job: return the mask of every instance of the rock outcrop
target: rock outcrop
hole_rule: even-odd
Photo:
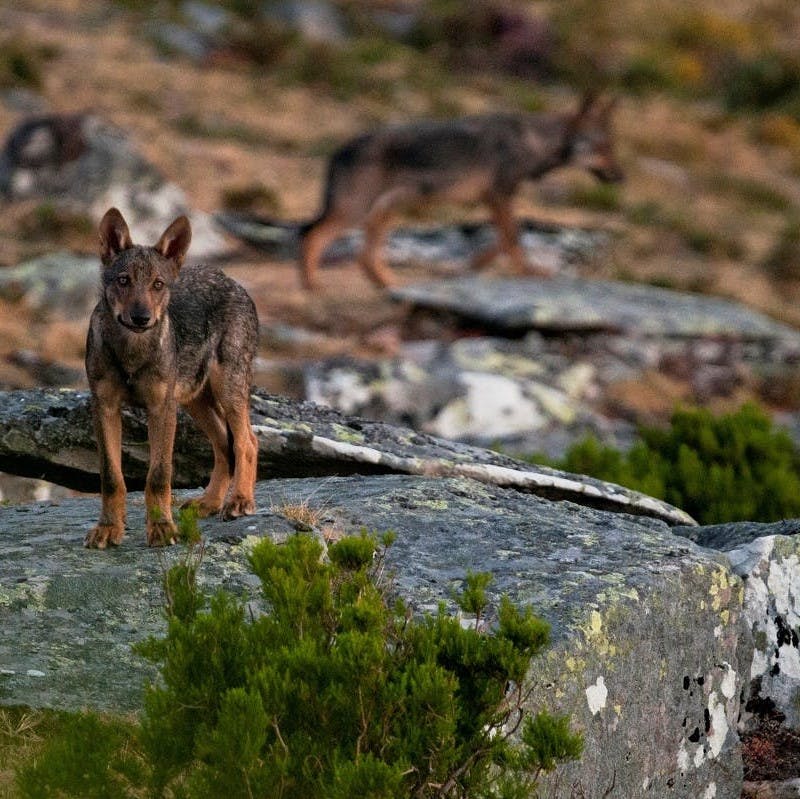
[[[754,653],[747,677],[750,682],[745,727],[762,714],[778,712],[789,729],[800,729],[800,540],[800,520],[789,520],[771,524],[759,523],[722,524],[676,531],[703,546],[724,552],[730,561],[734,573],[742,578],[744,587],[744,611],[743,620],[746,634],[752,637]]]
[[[452,590],[468,569],[492,572],[491,596],[494,607],[501,592],[534,609],[552,624],[553,647],[532,669],[532,705],[569,713],[587,741],[583,760],[554,774],[541,796],[600,798],[612,787],[619,796],[737,797],[742,780],[737,728],[741,663],[750,665],[750,650],[739,637],[742,590],[723,557],[675,536],[663,521],[592,509],[461,478],[434,479],[404,475],[355,476],[266,481],[257,484],[258,515],[226,523],[208,519],[201,524],[207,543],[199,581],[206,592],[221,587],[252,597],[256,582],[245,566],[248,549],[258,536],[280,539],[295,532],[282,511],[285,505],[307,504],[318,518],[317,533],[332,536],[368,529],[394,529],[398,538],[389,555],[397,590],[421,612],[451,600]],[[119,548],[105,552],[83,550],[81,540],[99,513],[98,499],[66,499],[58,504],[0,508],[0,701],[10,704],[136,709],[143,682],[153,671],[130,651],[130,644],[163,630],[161,579],[164,568],[182,555],[180,546],[165,552],[150,550],[144,544],[142,494],[129,497],[129,533]]]
[[[471,257],[482,250],[494,240],[495,232],[490,224],[466,223],[444,227],[397,228],[391,231],[387,238],[385,252],[388,261],[396,267],[415,262],[450,271],[465,268]],[[569,271],[575,264],[588,261],[597,250],[605,245],[608,237],[603,233],[544,224],[531,219],[519,220],[520,244],[541,267],[554,271]],[[296,259],[298,255],[300,225],[265,217],[248,212],[220,211],[215,214],[216,221],[228,232],[257,249],[275,258]],[[326,263],[357,257],[363,247],[363,232],[355,230],[347,232],[328,247],[325,258]]]
[[[253,423],[259,439],[261,481],[257,486],[257,515],[225,523],[213,518],[201,523],[207,544],[200,580],[204,592],[223,587],[249,599],[257,587],[246,567],[248,547],[261,535],[281,540],[299,528],[290,507],[309,508],[312,532],[325,540],[364,529],[396,531],[397,541],[389,554],[397,589],[421,612],[452,601],[452,589],[469,569],[493,573],[492,603],[503,593],[533,608],[553,625],[553,647],[532,669],[531,708],[544,705],[570,714],[587,739],[584,758],[549,777],[542,795],[555,798],[619,796],[737,797],[743,783],[740,732],[748,732],[765,711],[784,720],[788,731],[800,726],[796,700],[800,686],[800,551],[795,541],[800,523],[695,526],[677,509],[595,480],[523,464],[493,452],[257,393],[253,397]],[[100,513],[98,498],[66,498],[56,502],[0,508],[0,622],[6,634],[0,642],[0,702],[67,707],[136,708],[151,668],[132,654],[131,644],[163,629],[161,580],[165,566],[181,556],[181,547],[156,552],[145,547],[143,496],[133,492],[128,499],[129,532],[121,547],[105,553],[83,550],[81,541]],[[85,490],[97,483],[87,396],[83,392],[41,390],[0,395],[0,468],[46,475]],[[176,449],[177,474],[182,485],[199,486],[205,479],[211,458],[198,434],[182,419]],[[131,484],[142,483],[147,453],[144,419],[137,412],[125,413],[125,467]]]
[[[259,443],[259,476],[281,477],[395,473],[434,476],[461,476],[550,498],[569,499],[589,506],[615,509],[660,518],[672,524],[694,523],[686,513],[661,501],[609,483],[540,466],[529,465],[494,452],[436,438],[378,422],[344,416],[329,409],[256,392],[251,396],[251,421]],[[87,392],[68,390],[0,391],[0,471],[41,478],[82,491],[99,490],[96,451]],[[206,483],[212,458],[209,444],[185,414],[181,413],[176,437],[173,484],[179,487],[194,487]],[[123,411],[123,469],[130,488],[143,487],[149,456],[145,415],[136,409]]]
[[[589,433],[622,448],[631,442],[637,421],[648,421],[649,407],[668,414],[679,401],[705,404],[713,399],[758,392],[769,386],[779,396],[781,381],[791,386],[800,356],[800,333],[736,302],[648,286],[606,281],[593,281],[562,277],[505,280],[462,277],[394,289],[391,296],[415,309],[410,320],[432,340],[415,341],[412,330],[395,357],[370,362],[338,358],[307,365],[305,373],[306,397],[347,412],[409,425],[433,434],[484,446],[500,444],[507,452],[545,453],[559,458],[570,444]],[[463,335],[453,342],[453,330]]]
[[[0,155],[0,197],[8,201],[36,199],[63,205],[86,214],[96,223],[110,206],[117,206],[129,222],[135,242],[154,243],[173,219],[182,214],[190,215],[193,227],[192,259],[207,259],[230,253],[230,247],[216,230],[208,214],[190,210],[185,194],[178,186],[166,180],[156,168],[142,157],[124,131],[91,114],[52,114],[25,118],[8,136]]]

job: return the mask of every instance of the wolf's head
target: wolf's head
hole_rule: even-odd
[[[616,158],[612,130],[612,117],[616,102],[615,98],[602,99],[588,93],[584,98],[579,109],[568,121],[567,138],[567,146],[571,163],[587,170],[603,182],[621,182],[624,178],[624,174]]]
[[[191,241],[191,227],[188,219],[184,215],[172,222],[154,246],[141,246],[133,244],[126,221],[116,208],[110,208],[104,216],[99,227],[103,298],[114,319],[123,327],[135,333],[142,333],[157,327],[166,313],[170,296],[170,289],[177,276]]]

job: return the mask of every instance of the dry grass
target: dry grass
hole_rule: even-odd
[[[312,507],[307,499],[300,501],[286,501],[280,504],[271,506],[269,511],[284,517],[294,526],[296,530],[309,532],[318,528],[324,516],[324,509]]]
[[[22,708],[0,708],[0,799],[15,799],[17,795],[15,784],[14,770],[17,765],[32,758],[40,748],[46,734],[49,714],[44,711],[35,711]]]

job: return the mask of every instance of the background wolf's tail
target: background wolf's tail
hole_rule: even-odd
[[[296,257],[299,242],[303,236],[318,220],[312,220],[308,222],[289,222],[261,216],[250,212],[230,211],[220,211],[214,214],[215,221],[230,234],[272,257],[290,259]]]

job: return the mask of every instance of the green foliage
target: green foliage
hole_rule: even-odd
[[[614,184],[604,183],[594,183],[590,184],[583,184],[571,191],[571,199],[572,203],[592,210],[609,212],[619,210],[621,206],[619,190]]]
[[[764,265],[765,270],[773,277],[778,280],[797,280],[800,276],[800,219],[796,216],[790,216],[785,225],[777,241],[765,260]]]
[[[145,795],[187,799],[255,797],[362,799],[532,797],[539,774],[581,754],[581,737],[570,732],[568,719],[544,714],[524,719],[525,679],[532,660],[549,644],[549,627],[528,609],[520,610],[505,596],[499,603],[496,628],[490,635],[479,622],[487,607],[488,574],[468,572],[457,604],[477,619],[466,627],[443,609],[417,620],[403,602],[390,603],[383,558],[395,535],[388,533],[381,540],[365,532],[330,545],[327,559],[316,539],[302,533],[281,546],[264,539],[251,550],[250,564],[261,585],[261,612],[246,614],[244,605],[222,590],[207,601],[198,595],[195,578],[202,553],[191,547],[183,560],[165,573],[168,634],[142,643],[139,651],[160,666],[160,679],[146,691],[144,716],[137,727],[87,714],[76,715],[36,760],[18,772],[25,796],[136,797]]]
[[[522,738],[527,746],[525,767],[529,770],[538,772],[551,770],[560,762],[577,759],[582,755],[583,742],[580,736],[571,733],[569,727],[569,718],[562,716],[554,716],[543,710],[535,716],[527,717],[523,726]]]
[[[121,799],[129,796],[128,787],[132,783],[141,782],[142,764],[127,745],[133,736],[133,725],[117,719],[105,719],[90,713],[64,714],[54,722],[56,731],[36,758],[19,769],[16,779],[17,788],[22,799],[37,799],[60,796],[90,799]]]
[[[486,589],[490,584],[493,576],[489,573],[475,573],[468,569],[465,579],[465,587],[462,593],[455,598],[459,606],[465,613],[472,614],[479,618],[487,603]]]
[[[179,510],[177,522],[178,540],[189,545],[198,545],[201,541],[201,535],[198,523],[199,515],[196,505],[187,505]]]
[[[22,238],[28,241],[44,240],[49,241],[60,240],[69,236],[85,237],[94,232],[94,222],[87,216],[56,205],[50,202],[43,202],[21,217],[19,224],[19,231]]]
[[[623,454],[590,438],[572,447],[558,467],[569,471],[591,475],[623,485],[663,499],[687,511],[700,522],[706,524],[740,520],[771,521],[800,515],[800,454],[787,433],[774,428],[768,416],[754,405],[745,405],[736,413],[715,417],[707,410],[679,410],[673,415],[669,429],[640,428],[640,439],[628,453]]]
[[[762,53],[755,57],[739,60],[731,70],[725,88],[725,100],[728,108],[732,110],[760,110],[795,100],[800,94],[800,62],[793,58],[789,58],[774,52]]]
[[[42,74],[46,63],[56,56],[57,52],[54,48],[39,44],[23,37],[15,36],[10,37],[6,36],[0,39],[0,89],[15,87],[23,87],[31,89],[40,89],[43,81]]]
[[[227,209],[239,211],[248,211],[259,210],[275,214],[281,212],[281,203],[277,192],[272,188],[265,185],[259,181],[256,181],[245,185],[226,188],[222,193],[222,205]]]

